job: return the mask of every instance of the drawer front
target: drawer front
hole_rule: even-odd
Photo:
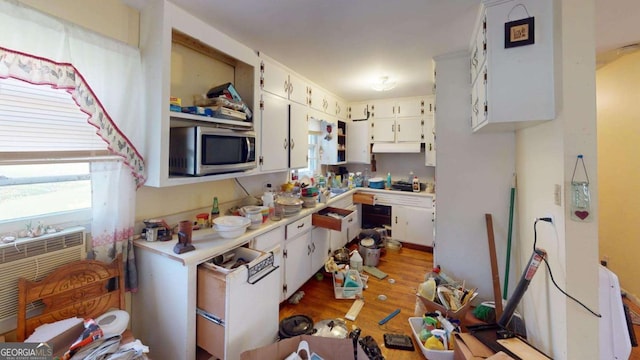
[[[252,243],[251,248],[265,252],[270,251],[278,245],[281,245],[285,238],[285,231],[284,227],[279,227],[264,234],[256,236]]]
[[[313,216],[309,215],[298,220],[286,226],[286,238],[289,239],[294,237],[297,235],[306,231],[310,231],[312,226],[312,217]]]
[[[220,359],[224,359],[224,348],[225,330],[223,326],[214,323],[198,314],[196,317],[196,344],[214,357]],[[177,333],[176,336],[180,336]]]
[[[321,227],[332,230],[341,231],[346,228],[347,219],[351,216],[353,217],[353,210],[349,210],[335,207],[327,207],[313,214],[312,215],[312,222],[313,226]],[[336,214],[339,216],[332,216],[328,214]]]
[[[226,281],[225,275],[199,265],[197,273],[197,307],[205,311],[222,319],[226,318],[225,317]]]
[[[337,208],[346,208],[353,204],[353,196],[347,196],[347,197],[337,200],[334,201],[330,203],[330,206]]]
[[[433,208],[433,196],[420,196],[404,195],[395,193],[395,194],[380,193],[375,195],[375,204],[386,205],[402,205],[419,207],[424,208]]]
[[[374,205],[375,203],[375,198],[374,194],[366,193],[357,193],[353,194],[353,203],[365,204],[370,205]]]

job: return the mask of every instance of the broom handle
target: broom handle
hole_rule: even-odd
[[[503,312],[502,303],[502,298],[500,290],[500,286],[499,273],[497,262],[495,242],[493,229],[492,216],[491,214],[485,214],[486,223],[490,257],[491,269],[493,281],[493,287],[495,307],[495,312],[496,318],[500,318]]]

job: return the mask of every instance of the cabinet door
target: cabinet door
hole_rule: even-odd
[[[340,231],[330,230],[330,248],[332,252],[343,247],[347,244],[347,232],[345,231]]]
[[[370,121],[366,120],[362,121],[355,121],[347,122],[347,132],[348,136],[347,147],[347,158],[349,163],[368,164],[370,163],[370,136],[369,132],[370,128]]]
[[[394,118],[380,118],[376,116],[373,122],[372,132],[373,138],[373,142],[394,142],[395,140],[396,123]]]
[[[338,147],[339,143],[338,128],[338,122],[333,119],[327,120],[321,122],[321,127],[323,130],[321,141],[321,156],[320,160],[321,164],[338,164]],[[326,131],[330,127],[332,131]]]
[[[326,94],[323,89],[316,87],[310,86],[308,87],[309,95],[309,105],[314,109],[324,112],[326,108]]]
[[[336,116],[336,105],[337,105],[335,97],[327,93],[325,93],[323,103],[324,112],[330,115],[335,116]]]
[[[261,84],[262,90],[283,98],[288,98],[289,76],[287,71],[274,63],[263,60],[262,59],[261,64],[262,77],[261,75]]]
[[[418,117],[415,118],[400,118],[396,119],[396,142],[422,142],[422,119]]]
[[[489,107],[487,95],[487,69],[486,64],[481,70],[476,82],[477,109],[477,122],[476,126],[480,126],[488,121],[488,116]],[[476,111],[475,105],[472,109],[472,113]]]
[[[397,117],[421,117],[423,114],[423,100],[419,98],[412,99],[403,99],[398,101],[396,107],[395,112]]]
[[[426,246],[433,246],[433,209],[399,205],[392,206],[392,237],[400,241]]]
[[[372,103],[371,111],[375,117],[375,119],[384,118],[393,118],[396,116],[395,111],[395,106],[396,102],[393,100],[377,100]]]
[[[339,119],[346,120],[348,117],[348,107],[346,103],[341,100],[336,100],[335,103],[335,117],[336,115]]]
[[[306,231],[291,239],[287,239],[285,245],[286,250],[285,269],[285,284],[287,288],[284,298],[287,299],[307,281],[311,275],[310,265],[311,249],[311,231]]]
[[[297,76],[293,74],[289,74],[289,90],[288,88],[289,93],[288,95],[290,100],[299,104],[306,105],[308,104],[308,91],[306,82],[302,78]]]
[[[433,116],[427,116],[424,121],[423,129],[425,148],[425,166],[436,166],[435,130],[435,120]]]
[[[314,227],[311,233],[311,249],[310,270],[311,276],[320,269],[323,268],[325,262],[331,254],[330,241],[330,230],[318,227]]]
[[[261,150],[262,164],[261,168],[263,171],[272,170],[282,170],[287,169],[288,165],[289,138],[288,137],[288,119],[289,115],[288,102],[289,101],[267,93],[262,93],[262,127]]]
[[[353,120],[357,120],[368,119],[369,117],[369,110],[368,103],[364,102],[359,102],[361,103],[353,103],[349,105],[348,118],[353,121]]]
[[[307,107],[296,103],[290,103],[289,136],[289,168],[306,168],[307,164],[308,148],[309,144],[308,139],[308,118]]]

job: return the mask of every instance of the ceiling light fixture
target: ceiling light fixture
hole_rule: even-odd
[[[372,88],[377,91],[387,91],[393,89],[397,85],[395,81],[391,81],[388,76],[384,76],[379,78],[377,82],[372,83]]]

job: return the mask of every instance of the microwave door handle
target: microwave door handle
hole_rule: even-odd
[[[246,157],[244,162],[248,162],[250,158],[251,152],[251,144],[249,138],[250,137],[245,137],[246,145]]]

